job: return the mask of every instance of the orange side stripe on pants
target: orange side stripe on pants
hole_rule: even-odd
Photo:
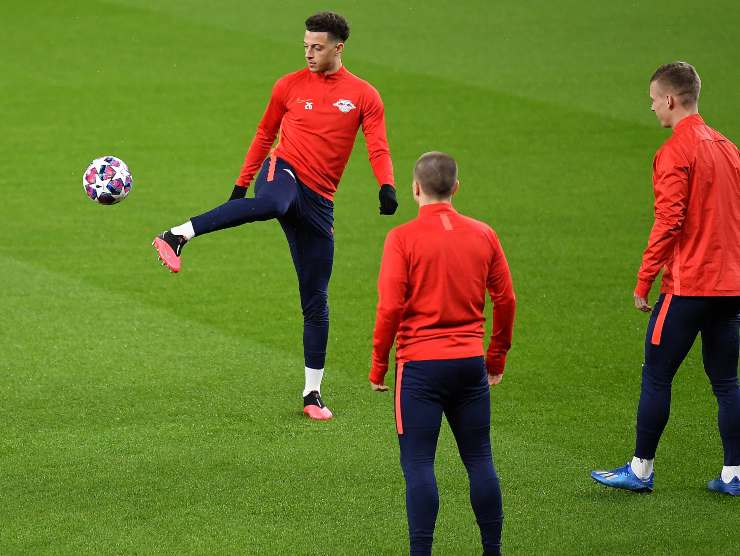
[[[403,422],[401,408],[401,393],[403,370],[403,366],[404,362],[398,362],[397,365],[395,385],[395,412],[397,433],[400,435],[403,434]]]
[[[656,322],[651,339],[651,343],[654,345],[660,345],[662,333],[663,328],[665,320],[673,295],[674,294],[667,294],[665,297],[656,321]]]
[[[275,171],[276,165],[276,157],[274,151],[270,156],[270,161],[268,169],[267,181],[272,182],[274,178]]]

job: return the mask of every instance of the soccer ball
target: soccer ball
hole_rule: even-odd
[[[123,200],[130,192],[132,185],[132,177],[127,165],[121,160],[114,156],[105,156],[94,160],[87,168],[83,176],[82,182],[84,191],[90,199],[104,205],[114,204]]]

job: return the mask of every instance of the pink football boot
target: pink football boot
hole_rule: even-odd
[[[187,242],[184,237],[173,234],[168,230],[155,237],[152,243],[163,266],[167,266],[171,272],[176,273],[180,271],[181,265],[180,256],[182,249]]]
[[[312,391],[306,396],[304,396],[304,407],[303,411],[310,419],[317,420],[328,420],[333,418],[333,414],[324,404],[318,391]]]

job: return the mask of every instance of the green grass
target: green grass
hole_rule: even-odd
[[[377,216],[377,191],[360,137],[336,199],[336,262],[331,287],[332,324],[324,390],[337,419],[324,425],[303,420],[298,395],[302,385],[301,325],[295,276],[278,224],[255,224],[199,238],[186,252],[184,273],[172,277],[155,264],[149,243],[154,234],[226,199],[275,78],[301,66],[302,21],[318,4],[188,0],[39,2],[2,3],[3,31],[0,35],[0,223],[0,554],[146,554],[150,553],[401,554],[407,549],[404,501],[390,397],[372,393],[366,384],[380,251],[386,230],[416,214],[408,190],[412,162],[423,151],[437,149],[453,152],[462,167],[458,210],[491,223],[501,236],[514,276],[520,306],[506,380],[493,394],[493,445],[504,497],[507,554],[736,554],[738,505],[704,490],[722,463],[714,403],[695,348],[675,380],[671,420],[659,450],[657,491],[649,497],[609,491],[590,484],[589,469],[626,462],[631,452],[646,318],[630,307],[634,276],[651,222],[650,167],[653,152],[667,136],[648,109],[647,78],[659,63],[679,58],[695,63],[703,79],[702,112],[709,122],[735,140],[740,136],[740,119],[734,102],[740,81],[728,53],[738,51],[736,1],[636,3],[444,1],[418,3],[337,1],[330,7],[346,14],[353,26],[344,61],[350,70],[371,81],[383,94],[401,204],[396,218]],[[436,462],[442,500],[435,545],[438,554],[476,554],[478,534],[469,506],[464,472],[445,424]],[[90,159],[111,152],[129,162],[136,182],[131,197],[116,207],[95,206],[81,192],[80,175]]]

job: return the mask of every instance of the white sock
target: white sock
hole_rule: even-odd
[[[631,468],[633,472],[636,476],[642,480],[647,480],[653,472],[654,464],[654,459],[644,459],[633,457],[631,464]]]
[[[183,236],[188,241],[192,239],[195,235],[195,233],[191,221],[187,221],[187,222],[179,226],[172,227],[170,231],[175,235]]]
[[[735,466],[724,466],[721,473],[721,477],[723,482],[728,483],[732,481],[734,477],[740,478],[740,465]]]
[[[304,397],[312,391],[317,391],[320,393],[321,382],[324,374],[324,369],[313,369],[305,366],[305,385],[303,393]]]

